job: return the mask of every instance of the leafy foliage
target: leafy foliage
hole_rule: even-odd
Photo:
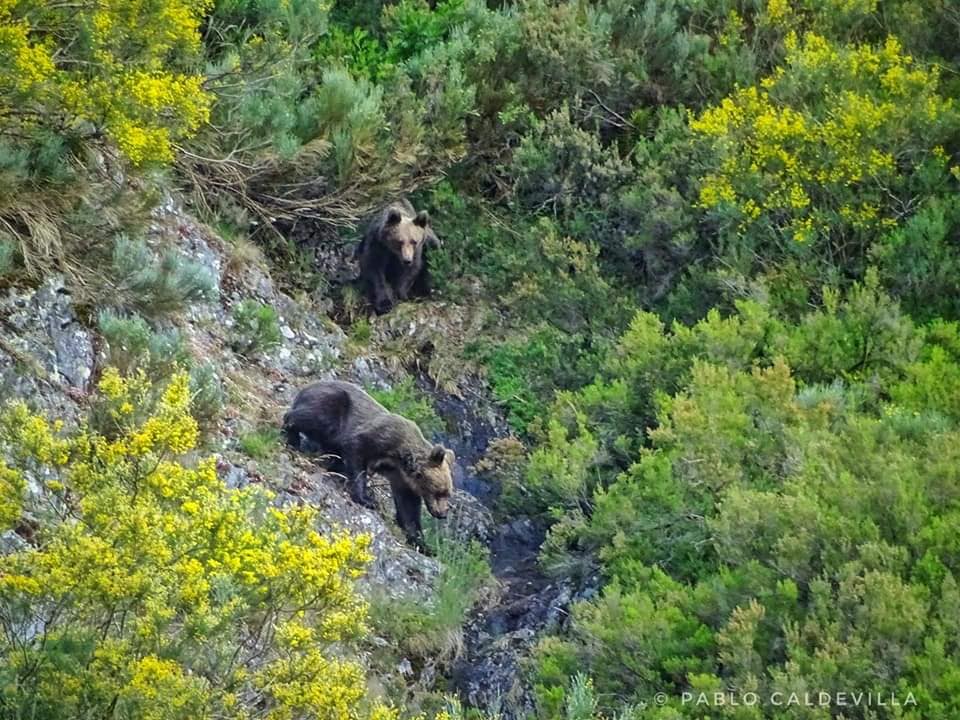
[[[433,406],[429,397],[415,386],[412,379],[408,376],[388,389],[370,389],[370,394],[388,410],[401,415],[415,422],[427,438],[435,435],[443,430],[443,422]]]
[[[532,497],[554,508],[558,522],[545,549],[552,561],[562,552],[595,552],[608,581],[601,598],[576,606],[570,636],[541,641],[536,674],[545,710],[564,701],[569,676],[587,670],[607,711],[665,692],[673,717],[698,717],[703,708],[681,702],[682,692],[749,691],[768,698],[801,685],[832,693],[886,682],[904,698],[911,692],[937,714],[955,712],[950,687],[918,670],[934,662],[948,675],[955,672],[960,659],[950,648],[948,615],[959,567],[940,533],[958,508],[956,383],[958,370],[955,323],[915,326],[879,289],[876,275],[841,299],[826,291],[824,308],[788,323],[755,303],[743,303],[729,319],[713,313],[692,328],[676,325],[669,332],[652,316],[639,314],[596,385],[558,399],[547,442],[533,453],[526,480],[542,490]],[[563,428],[572,416],[580,430],[572,443]],[[774,717],[777,709],[767,704],[756,717]],[[649,445],[633,433],[644,429]],[[584,489],[593,492],[584,508]]]
[[[949,0],[593,0],[586,2],[448,0],[319,4],[305,0],[52,4],[0,2],[0,183],[0,271],[30,281],[58,269],[119,308],[100,322],[113,361],[141,400],[122,412],[107,398],[80,437],[124,444],[164,401],[137,374],[162,375],[183,364],[178,337],[155,323],[194,302],[212,300],[216,284],[203,269],[165,248],[148,247],[120,209],[152,181],[144,168],[169,163],[207,217],[230,218],[237,235],[263,246],[284,282],[324,296],[332,280],[319,273],[367,212],[404,194],[429,211],[445,245],[428,256],[434,287],[445,303],[479,306],[463,359],[482,363],[489,388],[530,450],[504,445],[505,462],[488,467],[504,480],[504,508],[552,524],[541,558],[551,571],[602,577],[600,594],[573,607],[570,623],[540,639],[533,667],[542,717],[774,717],[772,708],[698,708],[678,702],[681,692],[878,689],[915,694],[917,708],[850,710],[853,718],[957,716],[957,426],[960,416],[959,274],[960,10]],[[52,715],[54,682],[91,715],[118,714],[231,715],[225,698],[238,691],[252,714],[307,715],[323,699],[314,678],[329,675],[346,686],[332,714],[362,714],[349,657],[298,626],[270,637],[283,649],[245,679],[212,668],[222,647],[248,652],[247,633],[268,614],[243,595],[229,567],[227,588],[210,590],[209,607],[229,619],[201,643],[190,607],[180,603],[151,644],[130,634],[160,610],[140,611],[144,593],[92,610],[73,596],[8,594],[51,628],[57,642],[40,644],[20,615],[6,637],[29,647],[8,663],[2,691],[15,705],[26,682],[46,704],[30,712]],[[54,539],[118,531],[151,539],[167,531],[151,522],[130,530],[126,506],[156,500],[168,514],[202,490],[217,497],[201,514],[226,504],[203,473],[170,496],[116,490],[143,482],[125,444],[118,466],[102,461],[106,480],[56,495],[55,516],[30,493],[59,472],[31,474],[14,462],[1,468],[0,517],[28,539],[6,559],[26,563],[85,550]],[[453,654],[483,564],[459,547],[430,615],[388,605],[376,618],[413,652]],[[236,349],[249,355],[278,341],[273,310],[249,302],[236,310]],[[430,431],[439,425],[430,403],[407,383],[380,398]],[[192,368],[188,392],[215,417],[224,398],[212,367]],[[160,570],[143,582],[174,603],[176,563],[161,564],[159,550],[143,566]],[[239,512],[259,532],[279,521],[261,497]],[[365,347],[375,336],[371,321],[353,318],[352,342]],[[269,455],[271,440],[250,434],[247,451]],[[230,268],[257,254],[238,244]],[[112,587],[99,571],[74,580]],[[109,491],[122,520],[106,524]],[[801,708],[795,717],[820,717],[821,709]],[[298,549],[308,530],[290,529]],[[641,705],[665,692],[665,706]],[[49,434],[73,450],[83,443]]]
[[[156,317],[182,310],[193,303],[210,302],[217,297],[216,281],[209,269],[199,263],[185,257],[173,249],[165,249],[157,256],[144,241],[118,236],[114,243],[109,268],[118,302],[141,312],[146,315]]]
[[[114,2],[65,6],[40,2],[7,2],[0,6],[0,45],[10,62],[5,64],[0,79],[0,107],[5,139],[21,138],[18,149],[25,154],[53,149],[49,142],[51,134],[59,134],[66,142],[87,140],[105,132],[133,164],[172,161],[174,141],[195,132],[209,118],[210,96],[203,90],[201,78],[187,69],[200,49],[199,25],[208,4],[166,0],[148,5]],[[57,148],[62,157],[67,156],[67,142]],[[51,158],[39,158],[48,164]]]
[[[189,356],[180,333],[176,330],[154,332],[143,318],[137,315],[127,317],[119,315],[111,311],[103,311],[98,318],[98,327],[107,343],[107,354],[110,364],[124,374],[130,374],[133,370],[142,369],[150,378],[166,378],[179,366],[186,366],[189,362]]]
[[[918,65],[891,36],[882,47],[834,45],[824,37],[810,33],[801,37],[787,36],[785,63],[758,85],[743,89],[706,111],[692,123],[693,130],[711,139],[717,165],[702,179],[699,201],[720,226],[720,245],[739,244],[738,255],[750,250],[762,257],[787,254],[789,246],[811,246],[846,267],[857,268],[871,237],[913,213],[925,200],[942,191],[949,177],[947,156],[942,144],[960,129],[960,116],[951,101],[938,93],[938,71]],[[775,247],[767,249],[762,238],[773,238]]]

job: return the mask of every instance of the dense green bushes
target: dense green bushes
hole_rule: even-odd
[[[757,692],[763,698],[801,686],[834,693],[863,687],[914,695],[923,705],[922,718],[957,712],[949,678],[958,672],[960,657],[951,638],[958,566],[954,540],[944,533],[960,509],[956,392],[960,363],[955,322],[918,327],[878,289],[875,274],[841,299],[826,291],[824,308],[787,323],[757,303],[744,303],[727,319],[714,312],[692,328],[676,324],[669,332],[650,314],[638,314],[597,383],[577,393],[559,395],[544,444],[532,454],[525,481],[531,502],[539,501],[559,519],[545,548],[545,559],[555,562],[569,552],[596,556],[608,581],[601,599],[577,606],[570,636],[542,641],[536,671],[546,715],[563,700],[563,688],[573,673],[587,669],[608,709],[666,692],[669,707],[650,717],[698,717],[702,709],[681,701],[683,691]],[[776,707],[760,707],[754,717],[776,717]]]

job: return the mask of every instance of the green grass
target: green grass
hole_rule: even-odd
[[[280,446],[281,435],[279,429],[273,427],[265,426],[238,436],[237,447],[242,453],[254,459],[263,461],[271,458]]]
[[[370,343],[373,333],[373,329],[369,320],[364,317],[360,317],[353,322],[349,328],[349,337],[350,341],[360,347],[365,347]]]
[[[444,662],[454,660],[463,649],[462,627],[470,610],[492,588],[493,578],[489,565],[487,549],[476,541],[467,542],[451,536],[445,526],[428,520],[425,524],[425,533],[428,544],[434,549],[442,568],[434,593],[427,598],[391,599],[385,598],[375,599],[371,604],[370,617],[376,632],[393,640],[396,647],[418,658],[430,658]]]

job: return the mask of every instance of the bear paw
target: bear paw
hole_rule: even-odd
[[[354,502],[364,507],[372,510],[376,510],[378,506],[372,497],[367,494],[359,495],[361,494],[353,494],[351,497]]]

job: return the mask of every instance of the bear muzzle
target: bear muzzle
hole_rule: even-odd
[[[445,498],[441,499],[428,499],[425,504],[429,513],[434,517],[438,519],[446,519],[449,512],[449,501]]]

